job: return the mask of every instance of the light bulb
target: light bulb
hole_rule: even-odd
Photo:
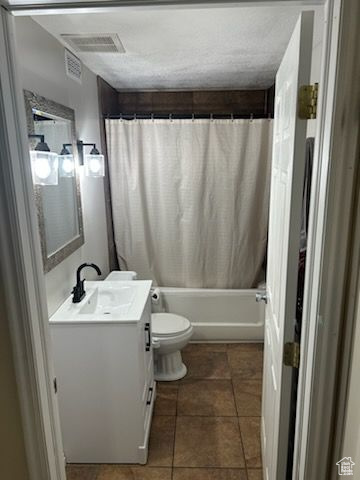
[[[86,176],[95,177],[103,177],[105,174],[104,156],[101,154],[90,154],[85,156],[85,160],[84,162],[85,168],[85,172]]]
[[[50,176],[51,170],[49,163],[46,158],[37,158],[34,163],[35,174],[41,179],[43,180]]]
[[[66,158],[65,158],[63,162],[62,167],[64,171],[64,173],[70,174],[71,173],[74,171],[74,167],[73,163],[70,159]]]
[[[75,163],[73,155],[69,154],[67,155],[59,155],[59,173],[61,177],[74,177],[75,173]]]
[[[32,169],[33,178],[34,184],[45,185],[58,185],[58,156],[56,153],[36,150],[31,150],[30,154]]]
[[[89,163],[89,168],[91,172],[95,174],[99,173],[101,166],[99,160],[96,158],[92,159],[91,159]]]

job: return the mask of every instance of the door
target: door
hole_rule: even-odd
[[[264,368],[262,417],[261,432],[264,480],[285,480],[287,461],[291,392],[292,367],[284,366],[283,359],[284,343],[294,341],[300,230],[305,160],[306,120],[299,119],[297,113],[299,86],[309,84],[311,60],[313,21],[313,12],[303,12],[300,16],[276,76],[274,133],[271,181],[267,278],[267,302],[265,312]]]

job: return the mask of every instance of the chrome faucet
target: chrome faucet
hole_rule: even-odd
[[[83,263],[78,267],[76,275],[76,284],[73,288],[72,292],[73,296],[72,302],[75,303],[79,303],[85,297],[86,293],[84,287],[84,283],[85,279],[81,280],[80,276],[82,269],[86,267],[90,267],[94,268],[99,276],[101,275],[101,271],[97,265],[92,263]]]

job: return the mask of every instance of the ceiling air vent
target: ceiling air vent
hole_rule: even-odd
[[[61,34],[62,39],[68,43],[74,50],[79,53],[124,53],[125,50],[117,34]]]
[[[68,50],[66,48],[65,50],[65,64],[66,72],[67,76],[68,76],[73,79],[80,83],[82,83],[82,64],[80,60]]]

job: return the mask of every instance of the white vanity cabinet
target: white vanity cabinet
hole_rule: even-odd
[[[147,295],[142,306],[139,318],[117,320],[86,321],[62,320],[65,316],[59,311],[51,318],[50,322],[55,370],[57,378],[59,409],[65,456],[68,463],[146,463],[152,414],[156,392],[156,386],[153,376],[153,358],[151,342],[151,317],[150,290],[151,282],[148,282]],[[86,304],[86,297],[81,303]],[[145,282],[130,282],[136,284]],[[101,282],[87,282],[91,284]]]

